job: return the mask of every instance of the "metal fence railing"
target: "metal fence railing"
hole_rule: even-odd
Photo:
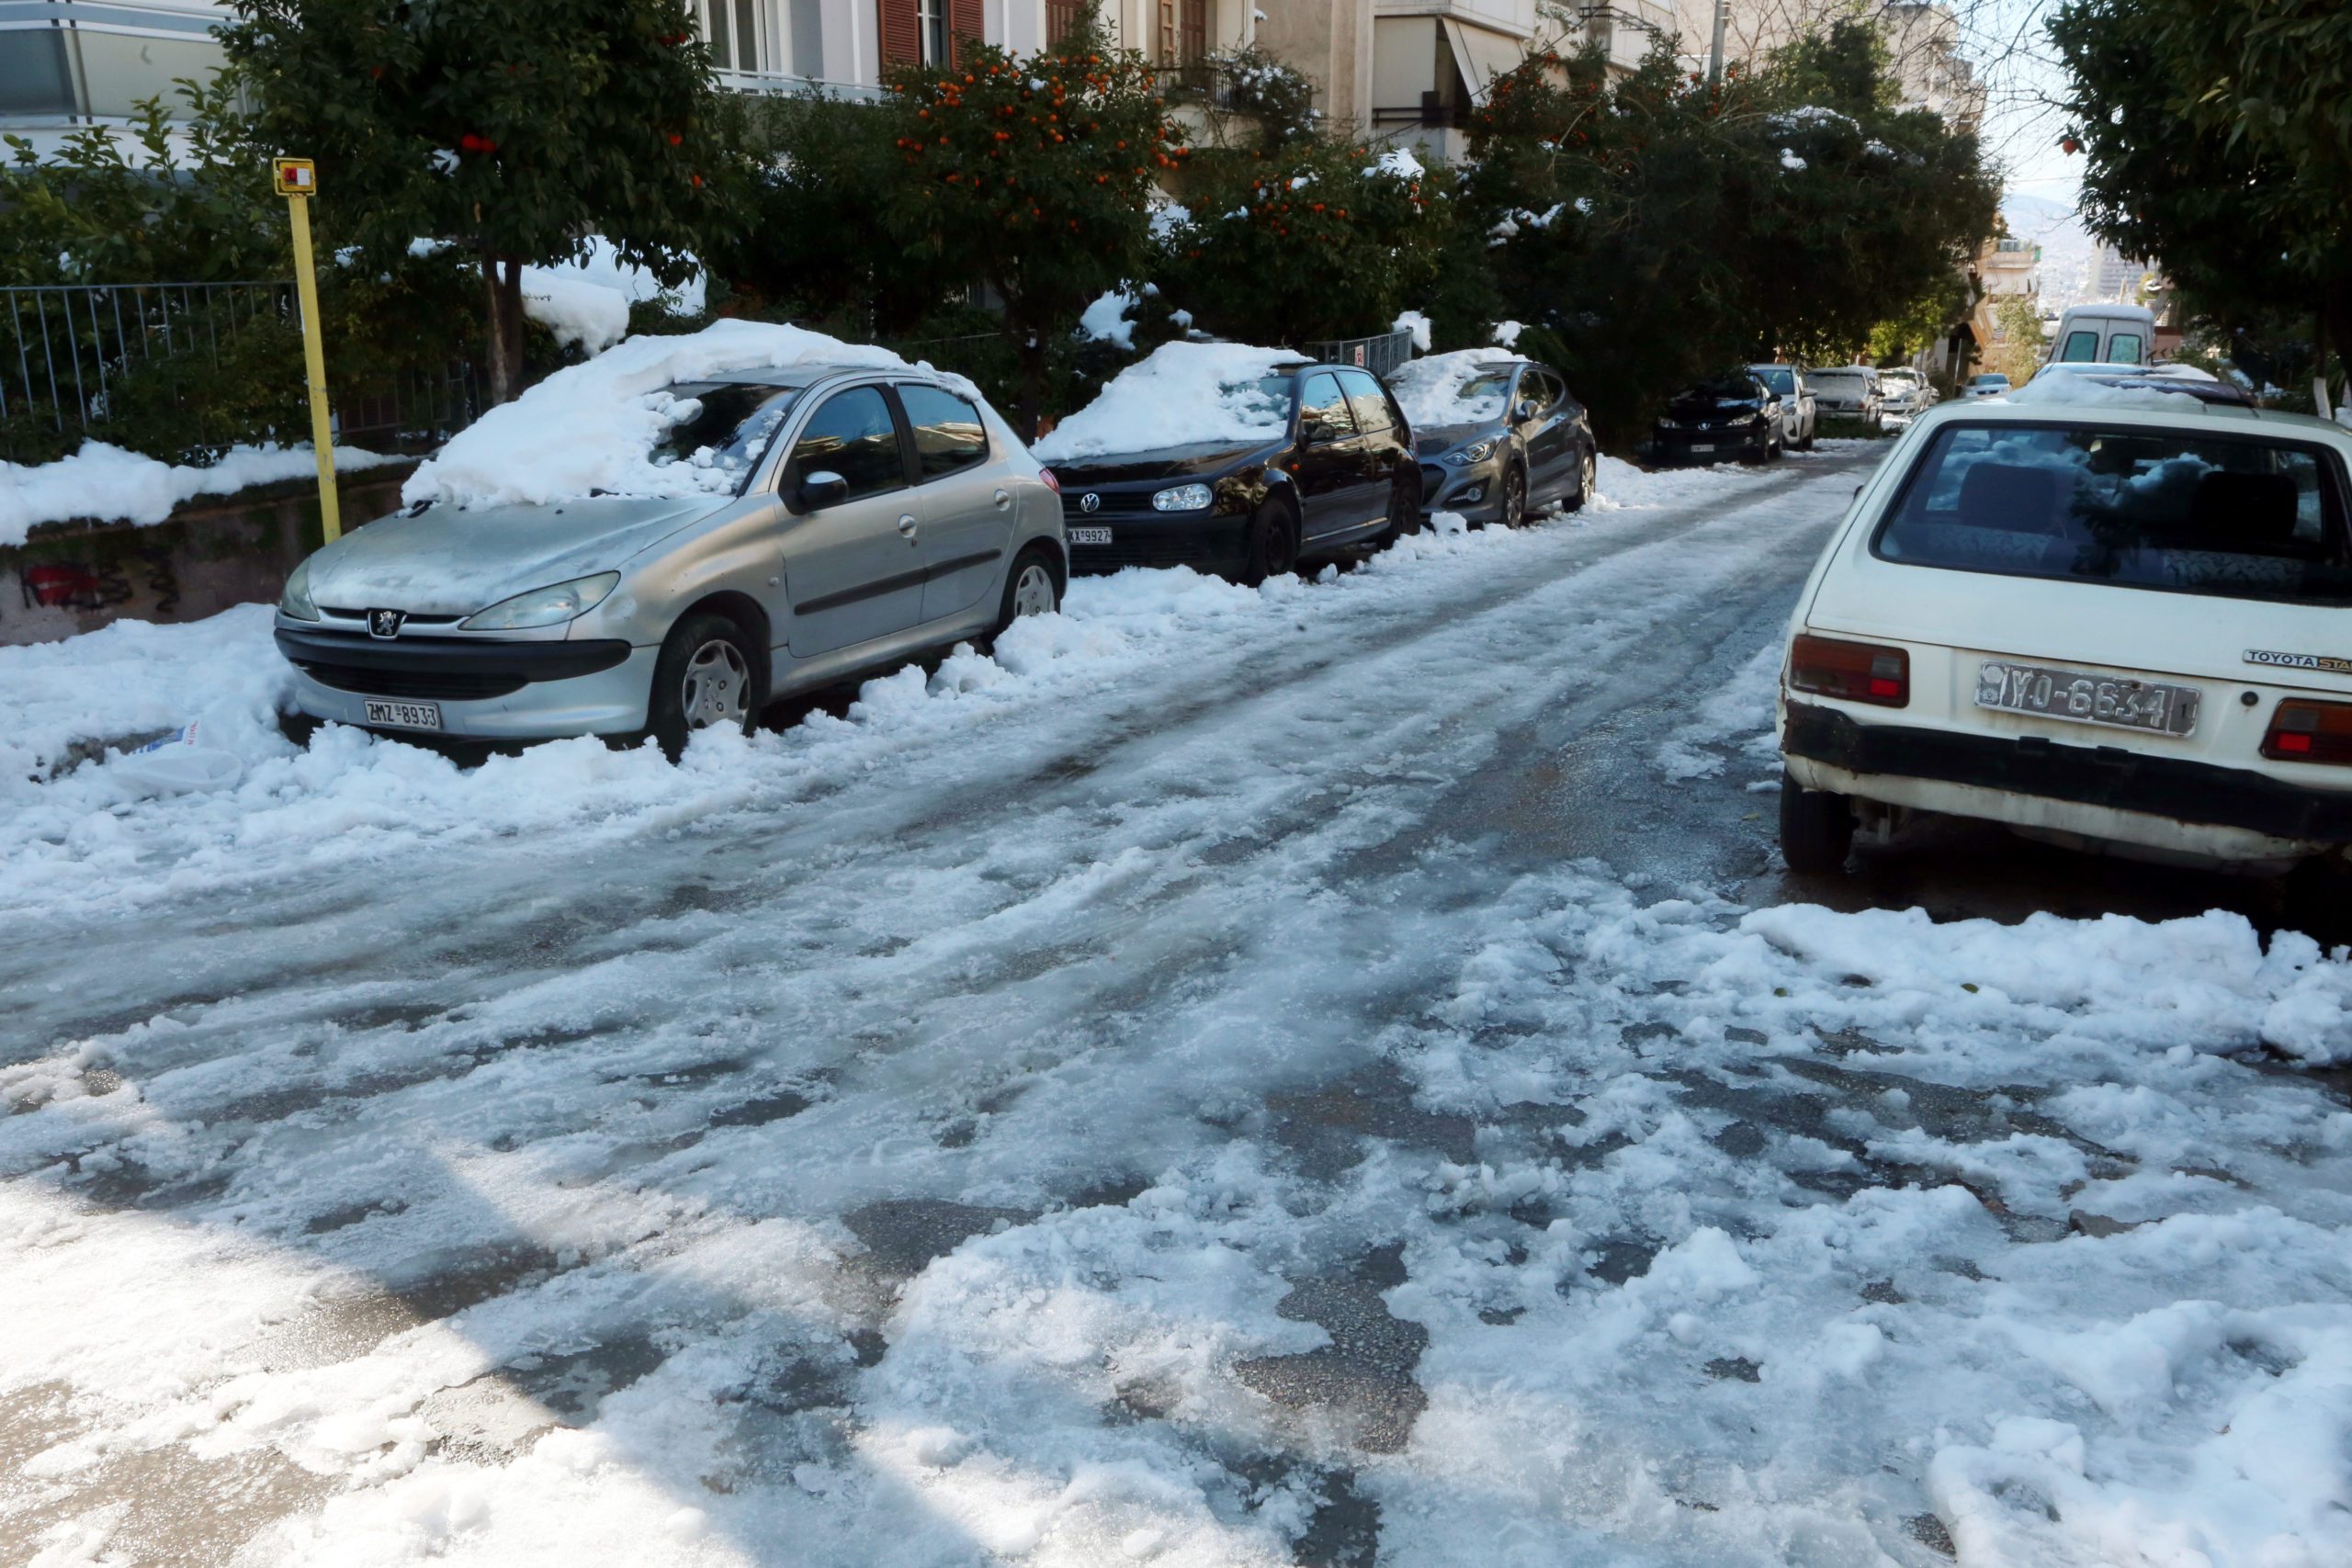
[[[144,361],[199,355],[217,364],[224,349],[261,324],[293,321],[293,287],[289,281],[250,282],[13,286],[0,288],[0,313],[6,313],[7,336],[0,342],[0,428],[46,425],[58,434],[102,421],[116,386]]]
[[[299,400],[302,376],[294,286],[288,280],[0,287],[0,458],[35,462],[74,449],[85,436],[118,435],[126,417],[142,418],[153,434],[159,404],[173,410],[172,436],[218,447],[267,437],[271,432],[241,427],[250,409],[217,407],[222,389],[215,378],[245,344],[270,356],[266,377]],[[350,445],[411,447],[436,441],[473,422],[486,406],[481,378],[470,364],[461,362],[433,369],[382,372],[357,366],[330,367],[335,439]],[[253,343],[256,333],[274,333],[276,341]],[[307,440],[307,425],[287,438]]]
[[[1413,333],[1408,330],[1399,330],[1367,337],[1307,343],[1300,345],[1301,352],[1323,362],[1361,367],[1384,378],[1410,360],[1413,350]]]

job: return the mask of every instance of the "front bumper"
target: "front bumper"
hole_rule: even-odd
[[[2352,845],[2352,790],[2315,790],[2246,769],[2130,751],[2120,747],[2062,745],[2041,738],[1964,734],[1897,724],[1864,723],[1838,709],[1788,701],[1782,714],[1781,748],[1798,784],[1887,804],[2223,861],[2257,862],[2300,857]]]
[[[274,631],[278,649],[295,667],[294,701],[299,710],[315,718],[369,728],[365,704],[372,698],[437,704],[443,724],[437,732],[384,727],[386,733],[438,734],[490,739],[526,739],[631,732],[644,728],[657,646],[637,647],[617,639],[553,640],[413,637],[381,640],[280,625]]]
[[[1473,523],[1496,522],[1501,515],[1503,459],[1498,452],[1476,463],[1457,467],[1435,459],[1418,462],[1422,486],[1423,513],[1452,512]]]
[[[1713,461],[1724,457],[1759,456],[1769,449],[1770,433],[1743,425],[1711,429],[1685,430],[1655,430],[1652,446],[1657,459],[1663,461]]]
[[[1105,574],[1128,567],[1163,568],[1182,565],[1206,571],[1240,568],[1247,559],[1249,518],[1245,515],[1219,513],[1082,513],[1071,511],[1065,517],[1069,571],[1074,575]],[[1112,538],[1108,544],[1079,543],[1074,536],[1088,528],[1108,528]]]

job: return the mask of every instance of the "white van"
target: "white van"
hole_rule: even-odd
[[[1781,844],[1792,871],[1821,874],[1843,865],[1857,826],[1885,836],[1920,811],[1988,820],[2054,843],[2275,873],[2304,861],[2344,868],[2352,853],[2352,433],[2311,418],[2095,386],[2064,399],[2071,377],[2053,377],[2051,396],[1951,403],[1917,421],[1871,481],[1815,568],[1792,621],[1778,718],[1788,776],[1781,798]]]
[[[2111,302],[2070,306],[2062,318],[2049,351],[2048,363],[2101,363],[2130,366],[2145,365],[2151,357],[2155,330],[2154,313],[2147,308]]]

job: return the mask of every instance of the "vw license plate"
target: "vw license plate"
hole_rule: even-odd
[[[2201,694],[2192,688],[2151,682],[2098,676],[2058,669],[1989,660],[1981,665],[1975,702],[1984,707],[2180,737],[2192,733],[2198,716]]]
[[[1106,526],[1074,526],[1065,529],[1069,543],[1075,545],[1100,545],[1106,546],[1112,543],[1112,529]]]
[[[364,705],[367,724],[425,729],[438,729],[442,727],[438,704],[379,700],[368,700]]]

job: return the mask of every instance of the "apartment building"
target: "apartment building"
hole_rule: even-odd
[[[209,79],[224,59],[212,32],[224,13],[209,0],[0,0],[0,130],[26,136],[38,146],[52,142],[75,127],[127,118],[140,98],[169,94],[175,78]]]

